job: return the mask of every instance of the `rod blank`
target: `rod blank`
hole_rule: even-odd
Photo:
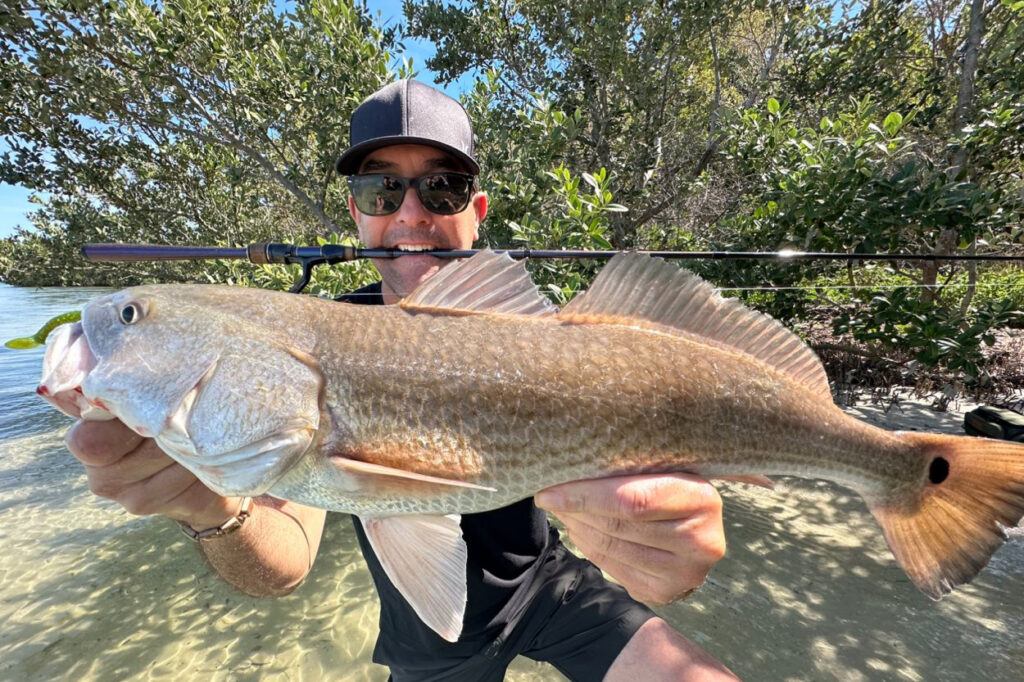
[[[379,248],[369,249],[337,245],[315,247],[273,243],[258,243],[244,248],[116,244],[86,244],[81,251],[88,261],[131,261],[243,259],[256,263],[305,263],[312,260],[318,263],[339,263],[365,258],[386,259],[427,254],[439,258],[467,258],[478,253],[478,249],[413,252]],[[859,261],[955,261],[1024,262],[1024,255],[990,254],[949,254],[848,253],[783,251],[765,252],[700,251],[639,251],[646,254],[667,259],[688,260],[755,260],[790,261],[824,260],[854,262]],[[612,250],[599,251],[528,249],[493,249],[498,253],[507,253],[512,259],[593,259],[606,260],[621,252]]]

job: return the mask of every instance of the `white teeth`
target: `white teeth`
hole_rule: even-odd
[[[436,248],[432,246],[420,245],[407,245],[401,244],[394,247],[397,250],[409,252],[420,252],[433,250]]]

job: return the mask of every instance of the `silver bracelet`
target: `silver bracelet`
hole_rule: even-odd
[[[198,531],[194,529],[186,523],[179,521],[178,523],[183,533],[193,540],[198,542],[230,534],[238,530],[246,521],[251,515],[251,510],[253,502],[253,497],[246,496],[242,500],[238,514],[219,526]]]

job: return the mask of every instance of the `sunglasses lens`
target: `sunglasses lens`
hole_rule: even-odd
[[[424,207],[435,214],[449,215],[458,213],[465,209],[468,204],[472,190],[472,177],[463,174],[451,173],[440,173],[420,178],[417,188],[419,198]]]
[[[400,179],[385,175],[374,175],[354,175],[348,178],[350,189],[357,208],[364,214],[376,216],[388,215],[397,211],[403,201],[405,190],[405,186]]]
[[[410,181],[397,177],[380,174],[357,175],[348,177],[348,182],[353,199],[360,212],[374,216],[382,216],[395,213],[401,205],[410,182],[416,182],[417,194],[422,205],[430,212],[442,215],[451,215],[463,211],[467,206],[472,194],[473,176],[460,173],[438,173],[420,177],[416,180]]]

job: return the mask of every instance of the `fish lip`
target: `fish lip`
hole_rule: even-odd
[[[60,411],[75,419],[100,420],[111,420],[114,416],[101,400],[85,395],[82,386],[99,361],[81,321],[62,325],[53,331],[48,341],[43,363],[43,375],[36,389],[38,395],[49,402]]]

